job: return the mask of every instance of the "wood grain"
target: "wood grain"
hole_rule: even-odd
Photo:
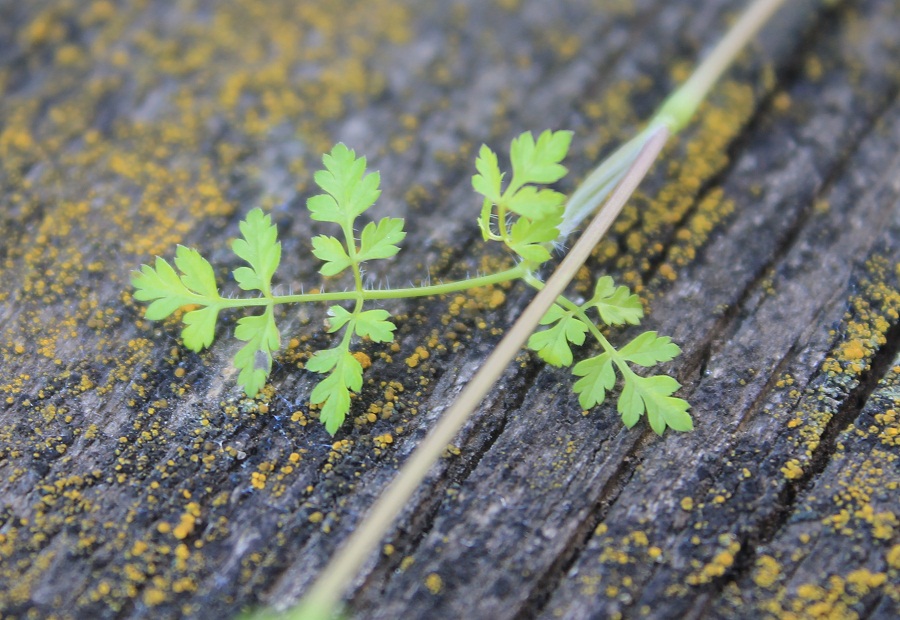
[[[325,308],[287,309],[279,319],[286,345],[263,397],[242,399],[231,364],[235,313],[227,316],[210,351],[197,356],[179,346],[177,324],[149,324],[129,294],[129,271],[182,243],[197,248],[215,264],[225,293],[237,294],[229,245],[245,212],[260,204],[272,213],[285,245],[277,282],[282,291],[323,286],[308,238],[327,229],[304,213],[319,155],[339,139],[367,156],[385,186],[374,216],[403,216],[409,231],[402,254],[367,274],[372,286],[454,278],[503,265],[509,258],[481,242],[470,180],[478,147],[484,141],[505,155],[510,138],[525,130],[569,128],[576,132],[566,190],[645,119],[726,29],[742,2],[497,0],[486,2],[95,2],[0,3],[0,501],[0,609],[7,618],[214,618],[260,603],[284,607],[297,600],[414,447],[480,364],[532,294],[520,287],[476,291],[471,295],[384,305],[402,317],[395,348],[360,344],[372,362],[347,426],[333,439],[320,427],[306,400],[315,378],[301,368],[311,351],[330,342],[321,328]],[[888,1],[858,0],[824,6],[812,1],[792,2],[712,95],[697,121],[670,150],[571,289],[576,298],[603,272],[632,287],[649,303],[645,327],[672,336],[685,352],[668,366],[693,408],[696,431],[656,437],[643,422],[626,431],[609,403],[584,413],[571,391],[572,377],[523,352],[408,505],[382,551],[351,586],[347,612],[361,618],[815,617],[892,618],[900,614],[900,463],[900,350],[900,106],[897,101],[900,8]]]

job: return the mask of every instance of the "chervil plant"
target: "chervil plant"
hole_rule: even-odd
[[[522,258],[520,279],[541,289],[498,344],[482,366],[404,462],[403,466],[323,569],[296,607],[275,616],[295,620],[323,620],[334,617],[343,595],[448,444],[452,441],[538,323],[549,325],[547,331],[532,335],[528,344],[541,352],[552,363],[571,364],[571,344],[581,344],[589,332],[600,344],[603,353],[577,363],[572,372],[581,377],[574,386],[584,407],[602,401],[615,382],[617,369],[625,381],[618,403],[625,424],[633,424],[645,410],[654,429],[661,433],[665,426],[691,428],[686,402],[671,396],[678,384],[668,376],[638,377],[628,365],[650,366],[678,354],[678,349],[669,339],[648,331],[618,351],[614,349],[585,313],[594,308],[604,322],[623,323],[639,320],[641,313],[630,292],[605,277],[599,278],[592,299],[579,306],[560,296],[663,149],[667,140],[686,126],[716,81],[785,0],[753,0],[707,57],[699,65],[684,84],[671,94],[645,128],[599,165],[570,197],[557,226],[558,205],[522,215],[509,202],[517,192],[515,173],[522,169],[522,158],[513,155],[513,178],[504,193],[495,155],[483,149],[474,188],[486,197],[480,224],[487,238],[498,236]],[[594,211],[598,212],[545,284],[535,276],[534,263],[545,257],[537,247],[549,232],[537,232],[546,226],[556,227],[563,239]],[[511,223],[502,222],[501,208],[516,215]],[[559,164],[561,156],[547,159],[544,164]],[[491,229],[491,217],[496,211],[498,227]],[[544,144],[563,140],[549,135]],[[542,167],[538,174],[554,175]],[[528,257],[521,250],[535,254]]]
[[[514,267],[488,275],[434,285],[395,289],[366,289],[362,280],[363,263],[395,257],[405,236],[403,219],[388,217],[360,226],[357,220],[379,199],[380,174],[366,171],[366,159],[340,143],[322,158],[325,168],[314,175],[315,183],[325,192],[311,197],[306,204],[313,220],[336,224],[341,236],[321,235],[311,238],[312,253],[323,262],[319,273],[329,277],[351,272],[355,288],[344,292],[273,295],[271,281],[280,263],[281,245],[271,218],[256,207],[240,224],[241,237],[234,242],[231,250],[247,264],[232,271],[239,288],[255,295],[236,298],[220,296],[211,264],[195,250],[178,246],[173,267],[163,258],[157,258],[154,266],[144,265],[133,274],[134,298],[149,303],[144,317],[160,321],[184,307],[182,337],[185,347],[197,352],[212,344],[220,311],[235,308],[261,308],[263,312],[238,319],[234,337],[246,343],[234,357],[239,382],[248,397],[255,397],[267,380],[282,339],[273,314],[276,304],[330,302],[328,333],[341,334],[336,346],[313,353],[305,369],[324,375],[310,394],[310,402],[319,406],[320,419],[332,435],[340,428],[351,406],[351,393],[361,390],[364,370],[350,349],[357,338],[385,344],[393,340],[396,327],[388,310],[367,307],[372,301],[438,295],[518,279],[540,291],[539,268],[550,259],[553,245],[581,214],[561,193],[545,187],[558,181],[568,172],[561,163],[569,148],[571,132],[546,130],[536,139],[528,132],[513,140],[510,150],[511,175],[501,172],[496,153],[482,145],[471,185],[483,198],[478,223],[484,239],[502,243],[519,258]],[[653,430],[661,435],[667,427],[683,432],[693,428],[686,401],[672,395],[681,385],[666,375],[639,376],[631,366],[650,368],[674,358],[681,350],[667,337],[647,331],[616,350],[598,326],[638,325],[644,313],[640,299],[606,275],[597,280],[592,298],[580,304],[563,297],[542,317],[543,329],[532,335],[526,345],[552,366],[569,367],[574,363],[573,346],[583,346],[589,334],[603,352],[573,364],[574,388],[584,409],[603,403],[620,376],[623,385],[618,397],[618,410],[626,426],[632,427],[645,413]],[[597,185],[605,192],[627,162],[623,163]]]

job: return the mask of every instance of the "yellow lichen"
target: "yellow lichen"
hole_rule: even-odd
[[[444,586],[442,578],[436,573],[431,573],[425,577],[425,586],[432,594],[437,595],[442,591]]]

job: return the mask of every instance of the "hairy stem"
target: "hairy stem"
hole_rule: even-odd
[[[342,227],[345,238],[345,242],[350,260],[354,280],[355,292],[358,294],[355,301],[353,312],[353,319],[348,326],[342,345],[348,349],[351,335],[354,330],[354,325],[361,312],[365,301],[362,295],[364,288],[354,233],[353,228],[353,220],[348,221]]]
[[[412,298],[442,295],[487,286],[513,281],[522,278],[527,271],[527,266],[523,263],[512,268],[484,276],[432,285],[379,290],[366,289],[326,293],[313,293],[286,295],[274,295],[272,297],[221,299],[221,308],[235,308],[297,303],[361,300],[365,301]]]

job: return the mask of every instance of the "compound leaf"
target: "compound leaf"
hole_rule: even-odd
[[[376,342],[389,342],[393,341],[393,333],[396,328],[394,324],[389,321],[390,315],[386,310],[380,309],[376,309],[362,312],[357,316],[355,324],[355,332],[361,337],[367,337]]]
[[[377,224],[373,222],[368,223],[362,230],[360,241],[360,249],[356,259],[361,262],[366,260],[387,258],[396,255],[400,249],[396,244],[403,240],[407,234],[403,231],[404,222],[403,218],[393,218],[388,217],[380,219]]]
[[[366,157],[357,158],[355,152],[339,142],[332,149],[330,153],[323,156],[324,169],[314,174],[315,183],[327,193],[314,196],[306,202],[313,220],[337,223],[343,225],[351,224],[355,218],[372,206],[380,195],[380,176],[378,172],[366,174]]]
[[[212,306],[221,301],[216,285],[213,271],[209,263],[196,251],[179,245],[176,254],[176,266],[183,272],[180,277],[173,267],[164,259],[157,257],[154,266],[142,265],[140,270],[132,273],[131,283],[135,288],[134,298],[140,301],[152,301],[143,315],[149,320],[160,320],[166,318],[182,306],[191,305]]]
[[[609,325],[631,324],[638,325],[643,315],[643,308],[638,296],[630,293],[629,289],[624,286],[615,286],[613,280],[610,276],[603,276],[597,281],[593,298],[584,304],[585,309],[592,307],[596,308],[602,320]]]
[[[333,436],[343,423],[350,408],[351,402],[349,389],[338,381],[337,376],[333,374],[320,382],[317,387],[321,386],[328,395],[321,401],[320,420],[324,425],[328,433]]]
[[[254,397],[265,384],[272,367],[272,355],[280,348],[280,335],[274,320],[274,312],[270,305],[261,315],[244,317],[239,320],[235,332],[235,337],[248,343],[236,353],[234,360],[235,367],[240,370],[238,381],[248,397]]]
[[[318,194],[307,199],[307,207],[313,220],[339,223],[343,223],[343,216],[337,203],[331,195],[325,194]]]
[[[315,352],[313,356],[307,361],[305,368],[311,371],[325,374],[332,370],[345,350],[340,348],[328,349]]]
[[[559,163],[566,155],[573,135],[571,131],[555,131],[545,130],[539,137],[536,144],[531,132],[524,133],[512,141],[510,156],[514,177],[517,183],[538,183],[542,184],[553,183],[562,178],[567,172],[566,168]]]
[[[693,423],[688,413],[689,405],[685,400],[672,396],[681,386],[674,378],[665,375],[641,377],[631,373],[624,373],[625,385],[619,398],[617,408],[626,426],[632,427],[645,411],[651,428],[661,436],[667,427],[677,431],[688,431],[693,429]]]
[[[281,254],[281,243],[277,241],[277,230],[269,215],[264,214],[260,208],[253,208],[239,225],[243,237],[234,241],[232,249],[236,255],[248,263],[250,267],[241,267],[234,270],[233,274],[241,289],[246,290],[259,290],[268,296],[271,286],[271,280],[280,262]]]
[[[328,332],[333,333],[344,327],[353,317],[352,313],[340,306],[334,305],[329,308],[328,313],[329,317],[328,322]]]
[[[573,386],[574,391],[579,395],[579,403],[583,409],[589,409],[605,401],[607,391],[612,389],[615,384],[616,377],[611,354],[604,353],[597,356],[580,361],[571,369],[574,375],[581,377]]]
[[[339,347],[318,352],[307,362],[306,369],[321,373],[330,373],[316,385],[310,396],[311,403],[320,405],[320,418],[329,433],[333,435],[342,424],[350,407],[350,392],[359,390],[362,386],[362,367],[358,360],[345,348]]]
[[[551,328],[533,333],[527,343],[528,348],[535,350],[544,361],[555,366],[569,366],[573,360],[573,355],[568,343],[579,345],[584,344],[587,328],[582,321],[573,317],[571,312],[566,312],[554,304],[540,323],[545,324],[556,323]]]
[[[558,215],[534,221],[523,218],[518,219],[511,227],[509,247],[526,260],[532,262],[540,264],[550,259],[550,250],[544,245],[558,238],[558,226],[561,220],[561,209]]]
[[[548,189],[538,189],[533,186],[527,186],[520,189],[506,202],[506,206],[514,213],[533,220],[556,217],[562,213],[565,198],[564,194]]]
[[[636,381],[630,380],[626,377],[625,384],[617,402],[617,409],[621,416],[626,427],[631,428],[637,423],[644,411],[644,404],[639,392],[636,390]]]
[[[343,244],[335,237],[326,235],[319,235],[312,238],[313,253],[316,257],[325,262],[319,271],[322,275],[329,276],[337,275],[351,265],[351,260],[346,251]]]
[[[621,356],[631,362],[647,368],[659,363],[670,361],[680,353],[681,349],[666,336],[659,337],[656,331],[650,331],[640,334],[619,351]]]
[[[497,155],[487,145],[482,145],[476,163],[476,168],[478,172],[472,179],[472,185],[474,190],[493,203],[499,203],[501,196],[501,184],[504,175],[500,173]]]
[[[185,314],[182,319],[185,326],[181,333],[184,346],[193,351],[198,352],[210,345],[214,339],[219,307],[215,305],[192,311]]]
[[[219,295],[213,270],[209,262],[193,249],[178,245],[176,251],[175,264],[182,273],[181,280],[185,287],[197,294],[215,300]]]
[[[549,325],[557,321],[566,316],[570,316],[572,314],[564,309],[558,304],[553,304],[540,320],[540,325]]]
[[[164,259],[157,257],[155,263],[155,268],[148,265],[142,265],[139,271],[133,271],[131,281],[135,289],[134,298],[140,301],[152,301],[145,311],[144,316],[149,320],[160,320],[165,318],[182,306],[200,303],[202,299],[186,287],[170,264]]]

